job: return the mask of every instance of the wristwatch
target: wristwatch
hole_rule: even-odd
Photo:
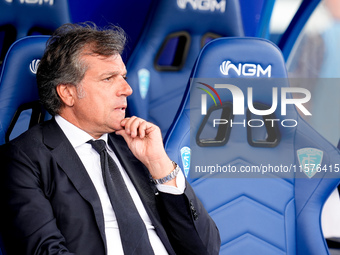
[[[176,164],[173,160],[172,162],[175,167],[175,168],[170,174],[163,178],[157,179],[152,179],[152,181],[156,184],[163,184],[168,182],[174,179],[178,174],[181,169],[180,168],[177,163]]]

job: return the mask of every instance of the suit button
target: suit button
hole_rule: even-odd
[[[190,209],[192,213],[194,221],[195,219],[195,222],[198,218],[198,215],[196,210],[192,201],[189,202],[190,206]]]

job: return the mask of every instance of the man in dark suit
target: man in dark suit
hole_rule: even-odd
[[[0,179],[1,213],[1,233],[7,254],[77,254],[81,255],[120,254],[218,254],[220,243],[219,233],[214,223],[196,196],[176,164],[170,160],[164,150],[159,128],[153,124],[136,117],[126,118],[125,113],[127,105],[126,98],[133,92],[126,81],[126,69],[120,55],[124,47],[125,37],[122,31],[116,27],[99,31],[93,24],[72,25],[68,24],[58,29],[50,40],[38,70],[37,77],[40,96],[43,106],[53,115],[53,119],[33,128],[0,149],[2,167]],[[109,185],[110,181],[119,187],[118,202],[113,202]],[[112,164],[119,170],[119,178],[110,172],[108,178],[103,178],[106,169],[112,170]],[[97,150],[95,144],[98,140],[104,143],[104,151]],[[128,189],[129,197],[119,202],[119,195],[123,196],[123,190]],[[130,217],[131,211],[137,211],[138,220]],[[118,178],[123,180],[123,186],[115,182]],[[133,205],[128,204],[131,199]]]

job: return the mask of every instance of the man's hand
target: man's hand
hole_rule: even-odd
[[[133,116],[133,117],[122,120],[121,124],[124,129],[117,131],[116,130],[116,134],[123,136],[134,156],[142,162],[148,169],[153,178],[156,179],[162,178],[168,175],[174,168],[173,164],[165,152],[161,134],[159,127],[140,118]],[[175,179],[165,184],[176,186]]]

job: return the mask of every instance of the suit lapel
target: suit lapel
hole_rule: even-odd
[[[44,142],[46,146],[50,148],[52,156],[58,164],[68,177],[82,197],[92,205],[96,220],[104,243],[106,243],[105,238],[105,231],[104,220],[100,200],[96,190],[88,174],[79,157],[69,141],[68,140],[61,129],[55,121],[54,118],[44,126],[43,131]]]

